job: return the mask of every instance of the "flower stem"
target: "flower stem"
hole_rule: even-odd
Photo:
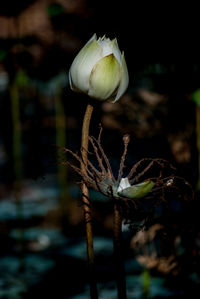
[[[22,188],[23,171],[22,168],[22,154],[21,133],[20,110],[19,88],[15,79],[10,88],[11,110],[12,115],[13,129],[13,161],[14,183],[14,194],[16,202],[17,215],[17,219],[19,222],[23,220],[23,207],[22,202],[20,197]],[[23,272],[24,266],[24,229],[20,228],[18,233],[17,242],[20,265],[19,269]]]
[[[93,242],[92,221],[92,216],[89,198],[89,192],[87,187],[85,183],[82,183],[82,189],[83,199],[82,197],[84,211],[84,215],[86,230],[87,249],[88,259],[89,272],[90,282],[90,291],[91,299],[96,299],[98,298],[97,289],[96,283],[94,275],[94,255]],[[86,110],[84,117],[82,129],[82,141],[81,145],[82,149],[82,155],[83,163],[81,163],[81,169],[83,173],[86,172],[87,160],[88,159],[87,155],[88,147],[89,133],[89,129],[90,121],[93,110],[93,106],[90,104],[88,104]]]
[[[196,110],[196,136],[197,142],[198,158],[198,176],[197,187],[197,191],[200,191],[200,106],[197,105]]]
[[[148,269],[144,269],[143,273],[142,274],[143,286],[143,290],[142,299],[149,299],[150,297],[150,274]]]
[[[113,222],[114,230],[114,252],[115,256],[116,274],[116,278],[118,293],[118,299],[125,299],[127,298],[126,293],[126,283],[124,267],[122,250],[121,245],[121,234],[122,220],[116,203],[114,206],[114,224]]]

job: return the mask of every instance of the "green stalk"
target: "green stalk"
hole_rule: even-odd
[[[196,136],[197,142],[198,158],[198,176],[197,187],[197,191],[200,191],[200,106],[196,105]]]
[[[11,100],[12,119],[13,121],[13,157],[14,169],[14,173],[16,181],[20,181],[21,183],[22,177],[22,156],[21,151],[22,153],[21,144],[21,131],[20,116],[19,97],[19,93],[17,84],[14,82],[11,86],[10,90]]]
[[[18,85],[14,81],[10,88],[11,109],[13,126],[13,156],[14,178],[14,192],[16,201],[17,211],[17,218],[19,221],[23,218],[22,203],[20,199],[20,193],[21,193],[23,173],[22,168],[22,159],[21,136],[21,131],[20,116],[19,93]],[[20,228],[17,241],[18,243],[20,262],[20,270],[23,270],[24,266],[23,248],[24,236],[24,230]]]
[[[116,279],[118,294],[118,299],[125,299],[127,298],[126,291],[126,283],[124,267],[122,249],[121,247],[122,221],[118,208],[116,203],[114,206],[114,221],[113,225],[114,235],[114,251],[116,270]]]
[[[148,269],[145,269],[142,274],[143,289],[143,293],[142,298],[145,299],[149,299],[150,297],[150,274]]]
[[[59,90],[56,94],[55,99],[55,109],[56,129],[56,144],[57,146],[65,148],[66,146],[66,120],[64,111],[62,103],[61,94]],[[57,166],[57,171],[58,181],[60,192],[60,202],[62,215],[63,217],[68,216],[68,201],[67,203],[68,194],[66,185],[67,179],[67,168],[65,167],[58,161]]]
[[[84,216],[86,231],[87,250],[88,258],[89,273],[90,281],[90,291],[91,299],[98,299],[96,280],[95,281],[94,270],[94,253],[93,242],[92,221],[92,215],[89,198],[89,192],[87,187],[85,183],[82,183],[82,192],[83,196],[82,197],[84,213]],[[90,104],[88,104],[86,110],[84,117],[82,129],[82,143],[81,141],[82,155],[83,163],[81,163],[81,169],[83,173],[86,172],[86,169],[88,157],[87,155],[89,138],[89,129],[90,121],[93,110],[93,106]]]

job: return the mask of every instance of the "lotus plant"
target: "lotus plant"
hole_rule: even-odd
[[[91,98],[100,101],[108,101],[114,103],[123,95],[127,88],[129,80],[128,72],[124,55],[120,50],[116,39],[111,40],[104,36],[97,39],[96,34],[95,33],[81,50],[75,58],[69,70],[69,80],[71,88],[74,91],[86,94]],[[92,227],[91,220],[92,220],[88,189],[86,184],[83,181],[82,188],[84,213],[86,229],[88,260],[90,275],[90,288],[91,298],[97,298],[97,290],[96,283],[94,279],[94,261],[93,238]],[[87,154],[88,150],[89,130],[90,121],[95,101],[89,101],[89,98],[83,122],[82,131],[82,141],[81,145],[83,150],[82,152],[81,171],[87,176],[87,167],[88,161]],[[121,225],[117,222],[117,226]]]
[[[106,196],[108,201],[114,203],[114,248],[116,267],[115,273],[117,282],[118,292],[118,299],[126,298],[126,284],[123,263],[123,256],[121,246],[121,228],[122,220],[132,228],[135,227],[136,229],[145,228],[152,216],[156,206],[160,204],[170,207],[169,202],[174,198],[178,198],[185,201],[194,197],[193,191],[191,185],[184,179],[176,175],[176,169],[168,161],[157,158],[144,158],[133,165],[128,174],[124,176],[125,161],[127,154],[127,150],[130,138],[127,134],[123,136],[124,149],[119,164],[118,176],[114,175],[110,162],[101,144],[101,139],[102,127],[101,129],[98,138],[91,136],[89,138],[91,148],[88,154],[87,164],[84,170],[77,166],[77,162],[83,162],[82,153],[86,151],[83,147],[79,155],[68,149],[64,149],[68,153],[75,159],[75,164],[65,161],[64,164],[68,165],[80,176],[87,187],[95,190]],[[138,226],[139,221],[142,224]]]

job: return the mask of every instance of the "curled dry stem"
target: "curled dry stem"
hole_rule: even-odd
[[[89,137],[89,141],[91,148],[91,152],[90,152],[84,148],[81,149],[81,154],[80,156],[67,149],[65,151],[78,161],[76,162],[83,163],[85,168],[84,171],[73,164],[69,162],[68,163],[82,178],[83,182],[89,187],[116,201],[117,205],[122,205],[130,208],[131,206],[136,209],[141,202],[142,201],[136,198],[130,199],[117,195],[115,190],[118,188],[120,181],[123,176],[123,171],[125,167],[125,162],[127,154],[128,146],[130,139],[129,135],[125,135],[123,138],[124,148],[119,165],[118,177],[115,180],[108,157],[107,157],[101,144],[102,127],[100,127],[99,135],[97,139],[92,136]],[[151,158],[144,158],[133,165],[127,177],[131,185],[139,183],[148,180],[153,181],[154,186],[150,192],[145,197],[152,201],[153,204],[167,201],[171,193],[179,195],[184,199],[193,198],[193,190],[190,184],[183,178],[179,177],[175,174],[176,170],[168,161],[158,158],[155,159]],[[82,153],[83,151],[87,152],[88,157],[87,164],[85,164],[82,158]],[[94,167],[97,163],[98,168]]]

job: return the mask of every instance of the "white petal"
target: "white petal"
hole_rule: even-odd
[[[120,84],[115,98],[113,102],[112,100],[112,103],[115,103],[123,94],[126,90],[128,86],[129,81],[129,77],[126,63],[124,56],[124,53],[122,53],[122,76]]]
[[[122,64],[122,55],[120,50],[118,46],[117,40],[116,38],[112,40],[112,47],[113,53],[115,57],[118,61],[120,64],[121,66]]]
[[[98,61],[92,70],[90,78],[90,84],[89,91],[88,95],[99,100],[108,100],[118,88],[121,78],[121,69],[120,65],[113,54],[112,54],[105,57]]]
[[[110,55],[110,54],[114,54],[115,58],[117,59],[121,66],[122,62],[122,57],[120,50],[118,46],[117,40],[116,38],[111,41],[109,38],[105,38],[105,35],[103,38],[99,38],[97,41],[102,48],[103,50],[103,55],[104,57]]]
[[[102,47],[103,53],[103,57],[107,56],[113,53],[113,48],[112,43],[109,38],[105,38],[105,36],[102,38],[100,38],[97,40],[98,44]]]
[[[81,50],[75,58],[73,62],[69,71],[69,73],[70,85],[75,88],[74,89],[87,93],[89,89],[89,80],[91,72],[94,66],[97,62],[99,60],[103,57],[102,50],[102,49],[99,45],[96,40],[96,35],[93,35],[93,36],[86,44]]]
[[[126,178],[122,178],[118,187],[117,192],[120,192],[125,189],[131,187],[131,186],[127,177]]]

